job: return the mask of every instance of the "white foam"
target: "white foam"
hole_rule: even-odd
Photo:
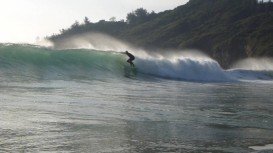
[[[138,68],[142,73],[166,78],[187,80],[200,81],[210,81],[214,82],[223,81],[256,81],[260,80],[267,81],[273,81],[273,71],[256,70],[236,69],[225,70],[221,68],[221,66],[215,61],[206,56],[199,55],[198,57],[193,56],[177,54],[178,55],[174,55],[167,57],[162,55],[154,57],[151,56],[139,57],[135,61]]]
[[[164,58],[155,58],[149,57],[151,58],[140,59],[139,57],[136,61],[136,64],[139,70],[144,73],[147,74],[166,78],[181,79],[189,80],[208,81],[231,81],[232,79],[227,74],[220,66],[217,62],[211,59],[195,59],[182,57],[178,58],[170,58],[172,59]]]
[[[259,146],[252,146],[248,147],[250,148],[257,151],[268,150],[273,150],[273,144],[267,144],[269,145]]]

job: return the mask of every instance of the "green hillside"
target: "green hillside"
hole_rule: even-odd
[[[240,59],[248,57],[254,57],[273,56],[273,3],[270,2],[262,3],[255,0],[191,0],[186,4],[178,7],[173,10],[157,13],[150,13],[143,9],[139,9],[127,15],[127,21],[100,21],[96,23],[90,23],[87,18],[84,24],[80,24],[76,23],[66,30],[62,30],[60,34],[52,36],[48,38],[56,44],[64,38],[70,37],[74,35],[93,31],[105,33],[113,36],[122,40],[126,40],[134,45],[156,50],[169,48],[182,49],[188,48],[199,49],[203,51],[219,62],[224,68],[228,68],[232,63]]]

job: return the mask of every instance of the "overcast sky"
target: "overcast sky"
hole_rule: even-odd
[[[184,4],[189,0],[1,0],[0,11],[0,18],[1,22],[0,27],[0,42],[26,42],[30,43],[35,41],[38,36],[42,38],[53,33],[58,33],[60,29],[68,27],[77,20],[81,22],[86,15],[93,23],[103,19],[108,20],[112,17],[116,17],[118,20],[126,18],[126,14],[138,8],[142,7],[150,11],[154,10],[156,13],[165,10],[172,9],[180,5]]]

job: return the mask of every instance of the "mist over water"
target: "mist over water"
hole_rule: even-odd
[[[109,50],[114,51],[123,51],[127,50],[132,49],[129,45],[124,42],[113,37],[105,34],[93,32],[91,33],[87,33],[75,35],[67,38],[62,38],[56,41],[53,45],[55,49],[89,49],[105,51]]]
[[[272,71],[273,69],[273,58],[247,58],[249,59],[245,59],[238,62],[234,64],[233,68],[241,69],[252,70],[263,70]]]

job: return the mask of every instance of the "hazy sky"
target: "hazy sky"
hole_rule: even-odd
[[[125,19],[127,14],[128,13],[138,8],[142,7],[150,11],[154,10],[156,13],[165,10],[172,9],[180,5],[184,4],[189,0],[1,0],[0,11],[0,42],[35,42],[36,37],[43,37],[54,33],[58,33],[60,29],[68,27],[77,20],[81,22],[86,15],[92,22],[96,22],[101,19],[110,20],[108,19],[114,16],[118,19],[116,20]]]

